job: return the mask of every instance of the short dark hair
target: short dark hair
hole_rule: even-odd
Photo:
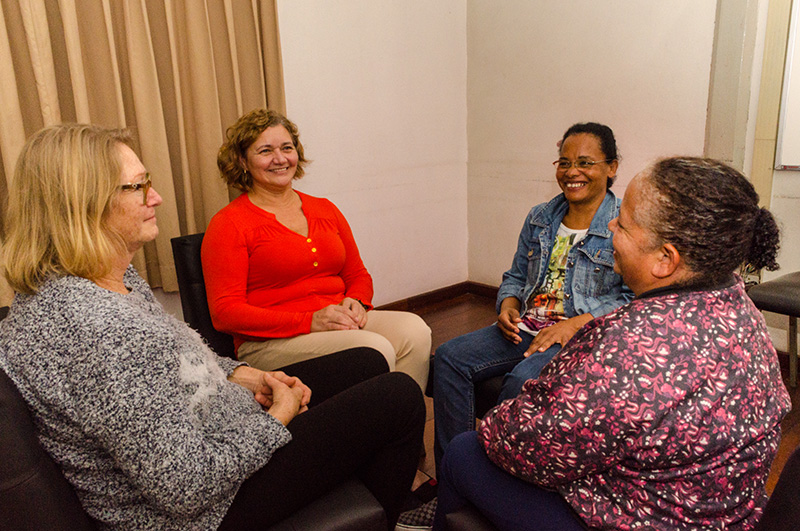
[[[644,220],[644,226],[655,234],[660,243],[670,243],[674,245],[698,280],[713,283],[722,281],[744,263],[759,269],[775,270],[779,267],[776,261],[780,236],[778,227],[772,214],[766,208],[758,207],[759,196],[750,182],[737,170],[717,160],[692,157],[663,158],[641,174],[648,188],[641,196],[647,198],[643,209],[635,217]]]
[[[619,160],[618,152],[615,138],[612,129],[605,125],[593,122],[587,122],[583,123],[577,123],[571,126],[564,134],[559,147],[563,145],[564,141],[570,136],[577,134],[585,133],[593,135],[599,139],[601,150],[608,161]],[[610,178],[607,183],[607,189],[613,185],[614,179]]]
[[[251,191],[253,186],[253,180],[251,175],[245,171],[241,164],[241,158],[246,157],[246,151],[268,127],[283,126],[289,133],[298,155],[298,163],[294,178],[299,180],[304,174],[304,167],[309,161],[305,157],[297,126],[290,120],[276,111],[265,109],[255,109],[242,116],[231,126],[226,130],[226,139],[220,148],[217,160],[217,164],[223,179],[228,185],[245,192]]]

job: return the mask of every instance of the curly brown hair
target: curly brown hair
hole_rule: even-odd
[[[226,140],[219,149],[217,160],[217,164],[223,179],[228,185],[245,192],[251,191],[253,187],[253,178],[242,166],[241,160],[246,157],[247,149],[254,143],[264,130],[270,127],[283,126],[289,133],[298,155],[298,163],[294,178],[299,180],[304,174],[304,167],[309,161],[305,157],[297,126],[290,120],[276,111],[265,109],[255,109],[242,116],[231,126],[226,130]]]

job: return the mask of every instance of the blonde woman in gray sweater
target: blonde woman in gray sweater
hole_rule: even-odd
[[[162,201],[124,132],[85,125],[60,125],[38,131],[23,148],[10,188],[4,254],[7,279],[18,293],[8,316],[0,325],[0,365],[16,384],[33,413],[40,440],[76,490],[85,510],[105,529],[261,529],[290,515],[356,473],[385,509],[392,529],[412,480],[420,446],[425,411],[418,385],[403,373],[380,374],[334,395],[308,410],[313,390],[298,378],[279,371],[265,372],[214,354],[197,333],[165,312],[130,264],[133,253],[157,236],[155,209]]]

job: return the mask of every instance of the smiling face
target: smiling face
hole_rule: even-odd
[[[613,178],[616,174],[618,164],[616,160],[602,163],[607,157],[602,150],[600,140],[597,136],[589,133],[579,133],[568,136],[562,145],[559,159],[573,163],[569,169],[565,170],[556,169],[556,180],[570,205],[574,204],[599,205],[605,197],[609,178]],[[574,163],[583,160],[599,162],[586,169],[578,169]]]
[[[247,148],[245,156],[241,161],[242,165],[253,176],[253,187],[275,192],[282,191],[291,186],[296,174],[299,156],[290,134],[285,127],[280,125],[266,128],[251,145]]]
[[[159,232],[156,222],[155,208],[162,203],[162,197],[151,187],[148,192],[146,204],[143,204],[143,190],[120,190],[117,196],[112,200],[106,221],[108,228],[114,233],[121,237],[128,253],[132,254],[142,247],[145,243],[155,239]],[[142,183],[146,178],[146,170],[136,154],[129,146],[119,143],[119,152],[121,172],[119,185]]]
[[[652,275],[653,268],[663,256],[659,245],[654,244],[654,234],[638,222],[635,216],[636,208],[647,208],[651,206],[641,197],[644,186],[642,174],[635,177],[626,190],[620,209],[619,216],[611,221],[608,226],[613,234],[614,262],[614,271],[621,275],[624,281],[633,291],[637,295],[654,288],[658,286],[658,278]]]

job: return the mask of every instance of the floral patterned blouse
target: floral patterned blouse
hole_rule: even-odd
[[[767,500],[765,485],[780,439],[780,422],[792,405],[780,375],[777,357],[763,318],[746,294],[738,276],[723,286],[702,290],[668,288],[643,294],[628,304],[584,326],[542,372],[539,379],[526,382],[518,398],[506,401],[488,413],[479,431],[489,458],[503,469],[527,481],[558,491],[592,529],[697,529],[753,529]]]

